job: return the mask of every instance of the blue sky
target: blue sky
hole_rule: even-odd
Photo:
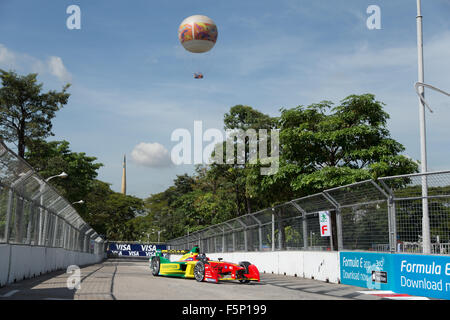
[[[94,156],[105,166],[99,170],[99,179],[111,183],[114,191],[120,191],[122,156],[127,154],[127,193],[142,197],[165,190],[177,175],[194,170],[190,165],[170,166],[166,156],[176,143],[170,140],[171,133],[177,128],[186,128],[192,132],[195,119],[203,121],[203,128],[223,128],[223,114],[236,104],[246,104],[271,115],[278,115],[281,107],[289,108],[326,100],[337,102],[351,94],[375,93],[377,99],[386,103],[386,110],[391,116],[388,125],[392,136],[406,147],[406,154],[414,159],[420,159],[418,101],[412,85],[417,80],[416,7],[414,0],[359,0],[341,1],[261,0],[192,2],[180,1],[42,0],[34,1],[0,0],[0,68],[13,69],[22,74],[37,72],[46,89],[60,89],[64,83],[71,82],[69,103],[59,112],[53,122],[55,135],[51,140],[69,140],[72,150]],[[450,85],[450,0],[423,1],[425,72],[425,81],[449,92]],[[428,90],[425,97],[435,112],[431,115],[427,110],[427,138],[429,171],[450,169],[450,125],[450,99]],[[183,19],[194,14],[208,15],[217,23],[219,34],[216,46],[207,54],[194,56],[185,51],[178,42],[177,29]],[[81,30],[69,30],[66,26],[66,8],[74,3],[81,8]],[[368,5],[378,5],[381,9],[381,30],[369,30],[366,25]],[[143,160],[133,157],[133,150],[141,143],[152,144]],[[196,71],[204,71],[205,80],[193,80],[191,74]]]

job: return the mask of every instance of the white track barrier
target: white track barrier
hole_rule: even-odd
[[[294,276],[336,283],[340,283],[339,252],[307,251],[273,251],[269,252],[241,252],[219,253],[211,253],[206,255],[211,259],[223,258],[223,260],[235,263],[242,261],[248,261],[256,266],[261,273],[269,273]]]
[[[50,272],[58,270],[64,270],[70,265],[75,265],[82,266],[101,262],[104,258],[103,254],[99,255],[82,252],[71,251],[61,248],[52,248],[32,246],[7,244],[0,244],[0,286],[31,278]]]

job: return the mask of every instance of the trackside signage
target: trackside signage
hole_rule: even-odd
[[[377,290],[393,290],[394,282],[391,256],[386,254],[376,253],[344,252],[340,252],[340,271],[341,283],[356,286]]]
[[[409,255],[395,254],[393,258],[396,273],[395,282],[395,287],[398,292],[403,293],[420,296],[424,296],[445,299],[450,299],[450,256]]]
[[[340,252],[340,269],[341,283],[378,290],[390,290],[396,293],[402,293],[411,295],[420,296],[450,300],[450,256],[394,254],[350,252]]]
[[[166,250],[168,246],[164,245],[148,244],[124,243],[118,243],[110,242],[107,249],[109,255],[110,254],[116,256],[126,256],[145,257],[149,257],[154,256],[157,250]]]
[[[322,211],[320,212],[319,212],[320,232],[322,237],[327,237],[331,236],[330,225],[330,215],[329,211]]]

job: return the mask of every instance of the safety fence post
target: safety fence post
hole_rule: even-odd
[[[385,193],[387,197],[388,215],[389,240],[389,249],[391,253],[397,252],[397,241],[396,218],[396,211],[395,200],[393,191],[389,187],[383,180],[378,180],[386,192]]]
[[[272,243],[272,251],[275,251],[275,219],[274,210],[276,209],[272,208],[272,225],[271,223],[272,231],[271,229],[272,233],[271,237]]]
[[[5,227],[4,240],[6,243],[10,243],[9,242],[10,224],[12,212],[13,198],[13,193],[12,189],[9,189],[8,200],[6,215]]]
[[[225,230],[226,229],[222,228],[222,253],[226,252],[225,251],[225,244],[226,246],[225,237]]]

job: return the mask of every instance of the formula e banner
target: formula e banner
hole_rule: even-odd
[[[450,300],[450,256],[396,254],[349,252],[340,252],[340,269],[341,283],[378,290],[388,290],[398,293],[444,299]]]
[[[389,290],[394,291],[394,273],[392,267],[392,262],[391,255],[387,254],[379,253],[344,252],[340,252],[340,267],[341,283],[356,286],[377,290]]]
[[[145,257],[149,257],[154,256],[157,250],[167,250],[167,245],[151,244],[146,244],[124,243],[119,243],[109,242],[107,250],[108,255],[117,256],[124,256]]]
[[[415,255],[395,254],[393,256],[395,272],[395,288],[400,293],[405,293],[418,296],[425,296],[450,300],[450,256]]]

